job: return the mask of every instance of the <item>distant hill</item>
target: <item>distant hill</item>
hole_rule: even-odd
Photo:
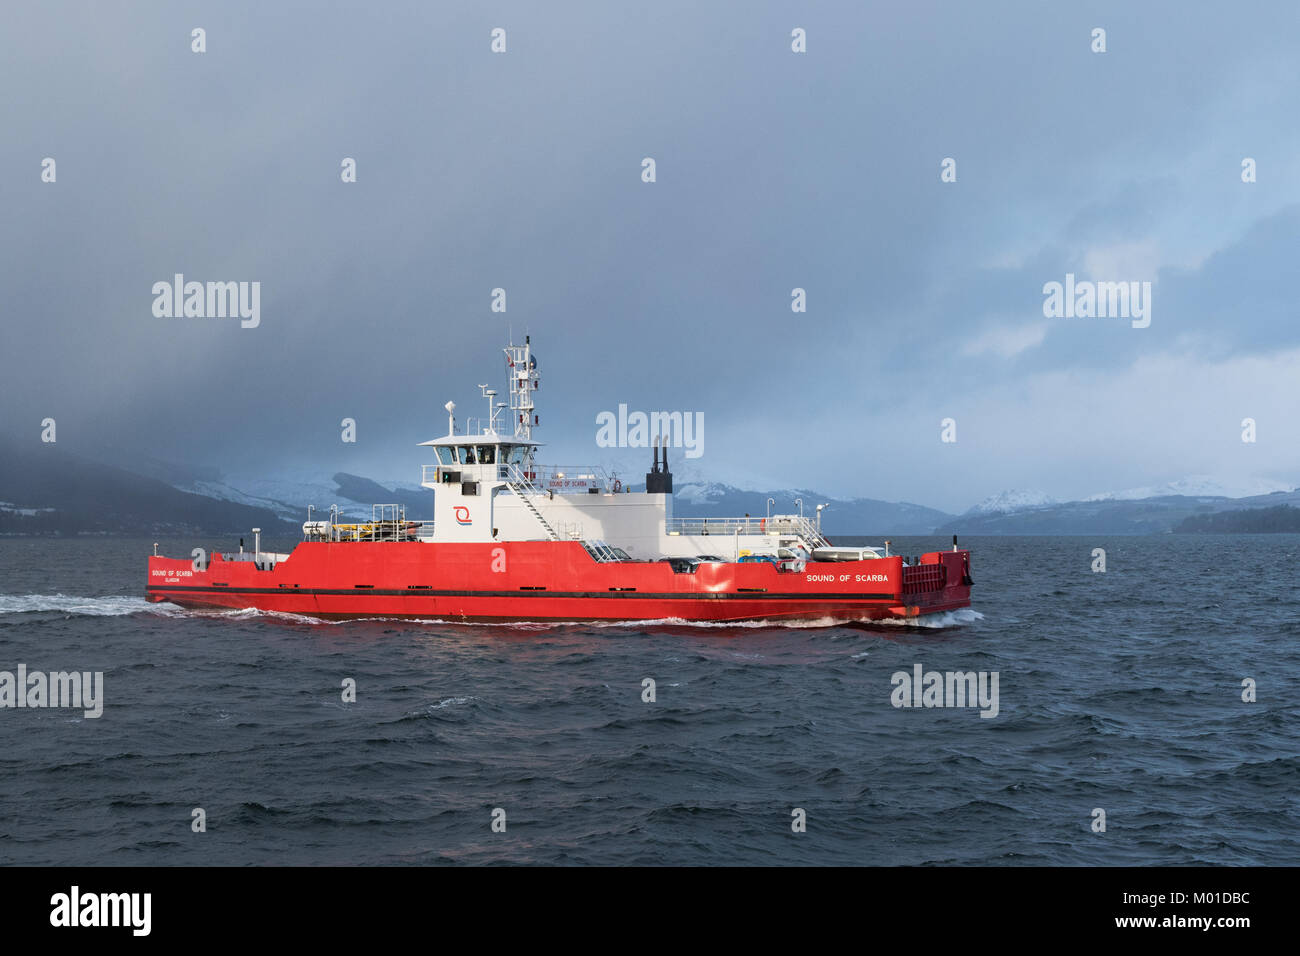
[[[1272,507],[1235,509],[1212,514],[1189,516],[1172,530],[1179,533],[1300,533],[1300,508],[1289,505],[1280,505]]]
[[[246,533],[253,527],[261,527],[267,535],[298,533],[298,527],[277,517],[272,511],[183,492],[160,480],[90,460],[64,450],[61,446],[0,435],[0,534],[219,534]]]
[[[1239,498],[1205,495],[1168,495],[1139,499],[1096,498],[1084,501],[1066,502],[1006,512],[980,513],[967,512],[937,528],[935,534],[1136,534],[1165,533],[1180,529],[1185,521],[1223,513],[1232,513],[1246,509],[1275,508],[1280,505],[1300,505],[1300,491],[1278,491],[1270,494]]]
[[[1184,496],[1164,496],[1150,499],[1075,501],[1012,512],[968,513],[951,520],[936,529],[935,534],[997,535],[1054,534],[1143,534],[1167,532],[1184,519],[1199,514],[1216,512],[1230,506],[1231,498],[1195,498]]]
[[[928,534],[935,524],[953,517],[945,512],[909,503],[894,503],[870,499],[838,500],[811,490],[745,491],[724,484],[705,482],[675,482],[673,514],[680,517],[739,517],[747,513],[758,518],[767,513],[767,497],[777,499],[771,513],[797,513],[795,499],[803,497],[805,514],[815,521],[816,505],[825,501],[831,504],[822,517],[826,534]],[[184,489],[247,504],[261,504],[288,518],[303,515],[308,502],[321,509],[336,502],[352,516],[370,517],[371,503],[397,503],[406,506],[408,517],[432,518],[435,492],[416,486],[383,484],[361,476],[337,472],[328,487],[325,483],[302,483],[281,479],[193,481]],[[633,491],[644,491],[644,483],[630,485]]]
[[[267,533],[296,536],[310,503],[322,518],[333,503],[349,518],[369,518],[372,503],[401,503],[411,518],[432,518],[435,492],[409,484],[385,485],[365,477],[339,472],[329,481],[306,476],[281,475],[268,478],[224,478],[214,471],[148,460],[121,467],[97,462],[54,445],[0,435],[0,534],[63,534],[244,533],[256,525]],[[1136,534],[1179,532],[1245,532],[1300,531],[1300,490],[1282,491],[1237,498],[1205,493],[1128,497],[1144,489],[1062,503],[1041,492],[1009,491],[989,497],[960,517],[910,502],[890,502],[866,498],[838,499],[807,489],[748,491],[724,484],[695,479],[677,479],[672,511],[678,517],[755,517],[771,514],[797,513],[796,499],[802,498],[804,516],[815,521],[817,503],[828,502],[821,524],[827,536],[861,535]],[[1223,487],[1206,478],[1165,485],[1206,492]]]
[[[399,487],[392,489],[369,479],[344,473],[336,473],[333,478],[341,496],[353,501],[386,504],[396,503],[404,506],[409,518],[431,518],[434,513],[434,493],[431,489],[420,488],[408,489]]]
[[[1039,509],[1060,504],[1059,500],[1040,492],[1012,489],[990,496],[967,510],[966,515],[1008,513]]]
[[[896,503],[866,498],[838,499],[807,489],[793,489],[759,492],[741,490],[725,484],[692,482],[674,485],[673,515],[679,517],[740,517],[747,513],[755,517],[763,517],[768,511],[767,498],[773,498],[777,501],[770,511],[775,514],[799,512],[794,499],[803,498],[803,515],[815,521],[816,506],[822,502],[830,503],[822,517],[823,531],[828,535],[929,534],[937,524],[950,520],[952,516],[942,511],[906,502]]]

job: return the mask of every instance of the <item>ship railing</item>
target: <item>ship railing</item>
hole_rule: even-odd
[[[827,547],[830,543],[820,532],[812,521],[802,517],[781,515],[765,518],[752,517],[694,518],[674,518],[667,522],[667,533],[671,535],[701,536],[708,535],[764,535],[773,534],[801,539],[809,551],[817,547]]]
[[[466,417],[463,435],[467,438],[477,437],[491,433],[502,438],[514,438],[514,426],[505,414],[495,416],[495,425],[484,417]]]
[[[430,486],[441,487],[449,475],[460,475],[463,480],[466,467],[473,467],[459,464],[445,464],[436,463],[421,465],[421,484],[426,487]],[[509,473],[509,465],[501,461],[498,465],[497,478],[507,481],[513,480]]]
[[[602,468],[588,465],[539,465],[532,465],[528,471],[531,480],[543,493],[550,492],[557,494],[586,494],[592,488],[609,493],[613,491],[616,479]],[[623,490],[620,482],[619,491]]]
[[[332,526],[330,540],[337,542],[411,541],[419,537],[421,528],[427,522],[402,520],[390,521],[351,523],[340,523]]]
[[[558,537],[562,540],[582,540],[584,536],[583,530],[583,526],[581,522],[553,522],[552,526]]]
[[[309,522],[304,527],[304,539],[310,541],[348,542],[409,541],[432,536],[433,521],[411,520],[407,519],[404,506],[395,503],[372,505],[372,515],[370,520]]]
[[[547,465],[498,463],[498,478],[514,484],[525,484],[529,490],[525,493],[536,495],[567,494],[589,494],[592,487],[607,494],[625,490],[622,482],[602,468],[589,466]],[[421,485],[440,485],[442,471],[458,471],[458,465],[447,466],[434,463],[421,465]]]
[[[816,548],[830,546],[829,540],[823,536],[821,532],[814,522],[800,515],[793,523],[796,532],[803,540],[810,551]]]
[[[756,535],[765,534],[768,530],[765,526],[765,519],[744,517],[740,518],[675,518],[667,521],[667,534],[692,536],[711,535],[733,535],[737,533],[747,535]]]
[[[392,502],[392,504],[372,504],[372,523],[377,524],[388,522],[404,522],[406,518],[404,506]]]
[[[505,466],[505,474],[512,491],[524,496],[537,497],[545,494],[532,482],[536,472],[522,468],[518,465],[510,464]]]

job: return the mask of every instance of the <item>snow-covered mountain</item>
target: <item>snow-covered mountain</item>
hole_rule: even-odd
[[[674,501],[677,506],[698,507],[725,506],[726,502],[739,496],[748,497],[761,497],[763,504],[762,511],[767,512],[766,499],[770,497],[776,502],[770,508],[772,514],[798,513],[797,499],[802,499],[805,512],[811,514],[819,503],[829,503],[834,500],[823,494],[806,489],[754,490],[736,487],[725,483],[709,481],[680,482],[674,474]],[[865,501],[870,499],[852,499]]]
[[[1178,495],[1193,497],[1209,497],[1242,498],[1296,490],[1296,484],[1267,479],[1231,479],[1225,480],[1205,475],[1192,475],[1157,486],[1148,486],[1098,494],[1082,499],[1086,501],[1131,500]]]
[[[714,482],[703,482],[681,483],[674,478],[674,498],[679,501],[699,506],[705,506],[713,504],[725,497],[728,492],[736,490],[729,486]]]
[[[230,476],[223,476],[221,480],[195,480],[174,486],[180,490],[220,500],[269,509],[282,519],[301,522],[306,519],[305,509],[309,503],[324,513],[333,504],[339,505],[345,515],[351,518],[370,518],[371,503],[354,501],[340,496],[337,485],[333,482],[286,479],[266,479]]]
[[[1193,498],[1214,498],[1237,499],[1297,490],[1294,484],[1268,479],[1221,479],[1205,475],[1191,475],[1159,485],[1133,488],[1119,491],[1096,494],[1077,500],[1086,503],[1113,501],[1132,501],[1173,496],[1183,496]],[[967,510],[963,515],[976,516],[1000,514],[1008,515],[1050,508],[1070,503],[1071,499],[1060,499],[1039,491],[1012,489],[992,495]]]
[[[344,516],[353,519],[370,519],[374,503],[410,503],[419,511],[422,504],[431,516],[431,493],[414,482],[375,482],[342,473],[323,480],[318,473],[288,474],[275,478],[223,475],[218,479],[193,479],[174,485],[177,489],[221,500],[272,510],[279,517],[296,522],[305,521],[307,505],[314,505],[316,516],[325,517],[331,505],[337,505]]]
[[[261,526],[269,537],[292,531],[294,526],[281,521],[273,511],[231,500],[184,493],[164,481],[84,457],[54,444],[35,444],[0,434],[0,535],[151,534],[226,534]]]
[[[965,515],[978,515],[1004,513],[1012,513],[1048,507],[1059,504],[1059,500],[1042,492],[1036,491],[1011,489],[1000,492],[986,498],[966,511]]]
[[[1162,485],[1094,496],[1090,499],[1041,504],[1041,498],[1016,494],[996,496],[957,519],[937,529],[935,533],[992,534],[1145,534],[1175,531],[1226,531],[1289,530],[1288,509],[1300,508],[1300,494],[1285,483],[1269,480],[1222,481],[1205,476],[1192,476]],[[1217,515],[1253,512],[1258,514],[1219,520]]]

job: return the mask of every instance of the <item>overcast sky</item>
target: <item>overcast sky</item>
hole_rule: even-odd
[[[4,430],[38,442],[42,418],[56,418],[59,447],[219,466],[235,474],[346,470],[384,480],[418,480],[422,441],[446,431],[445,400],[478,415],[478,382],[504,387],[503,340],[531,332],[543,377],[538,399],[549,460],[647,468],[649,452],[597,448],[596,414],[619,407],[703,413],[704,452],[688,473],[753,488],[812,487],[831,494],[915,501],[955,512],[1003,488],[1034,488],[1065,499],[1201,474],[1300,483],[1300,317],[1294,289],[1300,242],[1300,9],[1293,3],[656,3],[54,3],[10,7],[0,37],[0,344]],[[261,282],[260,326],[242,329],[237,319],[155,317],[152,286],[180,272],[189,280]],[[1045,318],[1043,285],[1077,280],[1152,282],[1150,327],[1115,318]],[[357,443],[340,441],[342,418],[357,420]],[[506,288],[507,313],[490,311],[493,288]],[[356,159],[357,183],[341,182],[342,158]],[[793,288],[806,289],[807,313],[791,312]],[[791,52],[793,28],[806,30],[807,53]],[[506,53],[490,51],[494,27],[506,30]],[[941,442],[942,419],[955,419],[957,442]],[[1257,420],[1257,442],[1240,440],[1245,417]],[[193,28],[206,30],[206,53],[191,52]],[[657,182],[642,182],[642,158],[655,159]],[[944,158],[956,159],[956,182],[940,181]],[[1244,158],[1255,159],[1258,182],[1242,183]],[[1106,29],[1106,53],[1092,52],[1094,27]],[[44,158],[56,160],[56,182],[41,182]]]

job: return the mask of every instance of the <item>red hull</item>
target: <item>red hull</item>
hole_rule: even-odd
[[[970,606],[968,551],[929,553],[919,566],[904,568],[900,557],[864,561],[810,563],[803,572],[781,572],[769,563],[702,564],[695,573],[675,573],[668,564],[657,562],[596,562],[579,542],[540,542],[470,544],[398,542],[301,542],[287,559],[263,571],[250,562],[214,554],[206,569],[196,570],[189,560],[150,557],[147,599],[190,607],[253,608],[329,619],[395,617],[480,621],[624,621],[677,619],[702,622],[775,621],[861,621],[914,616]]]

